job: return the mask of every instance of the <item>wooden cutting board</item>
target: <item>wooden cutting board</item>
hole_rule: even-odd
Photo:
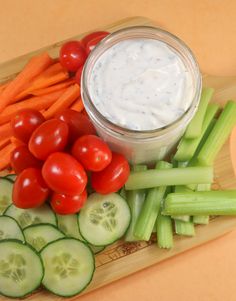
[[[179,236],[175,236],[174,241],[174,248],[171,250],[161,250],[156,245],[155,236],[148,242],[126,243],[120,241],[108,247],[101,253],[96,256],[96,264],[97,268],[93,280],[89,286],[83,293],[91,291],[128,275],[159,262],[223,235],[228,232],[236,228],[236,217],[214,217],[208,226],[196,226],[196,236],[191,238]],[[230,159],[230,154],[229,145],[227,142],[218,156],[214,166],[215,174],[215,178],[213,186],[214,189],[236,189],[236,181]],[[236,77],[218,77],[203,75],[203,85],[215,88],[215,94],[213,100],[223,105],[228,99],[236,99]],[[57,57],[60,46],[64,41],[58,43],[20,57],[14,60],[5,63],[0,66],[0,82],[4,82],[19,72],[30,57],[46,49],[53,57]],[[131,26],[144,25],[154,25],[149,19],[142,17],[135,17],[123,20],[100,29],[108,30],[109,32],[113,32],[119,29]],[[64,299],[48,293],[44,290],[40,290],[27,298],[34,301],[51,300],[64,300]],[[69,39],[79,39],[87,33],[85,33]],[[70,300],[77,300],[80,296],[75,296]],[[0,297],[1,301],[10,299],[4,297]]]

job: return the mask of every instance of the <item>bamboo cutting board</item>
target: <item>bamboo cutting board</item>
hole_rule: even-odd
[[[164,260],[199,245],[223,235],[228,232],[236,228],[236,217],[214,217],[208,226],[196,226],[196,236],[191,238],[175,236],[173,249],[168,251],[157,248],[154,236],[149,242],[125,243],[120,241],[108,247],[101,253],[96,256],[96,264],[97,268],[93,280],[89,286],[83,293],[88,292],[112,282],[142,269]],[[215,178],[213,186],[214,189],[236,189],[236,181],[230,159],[229,143],[226,143],[219,155],[215,163]],[[203,75],[203,85],[215,88],[214,101],[223,105],[228,99],[236,99],[236,77],[218,77]],[[5,63],[0,66],[0,82],[4,82],[21,70],[30,57],[46,49],[52,57],[57,57],[59,49],[64,41],[39,50]],[[102,29],[112,32],[125,27],[141,25],[154,25],[149,19],[142,17],[136,17],[123,20]],[[58,297],[48,293],[44,290],[40,290],[26,299],[34,301],[51,300],[63,300],[64,298]],[[69,39],[80,39],[85,33]],[[0,301],[9,300],[8,298],[0,297]],[[80,296],[75,296],[70,300],[77,300]]]

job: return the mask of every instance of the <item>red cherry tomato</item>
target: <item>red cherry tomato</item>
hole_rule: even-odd
[[[53,209],[57,214],[65,215],[68,214],[73,214],[78,212],[83,206],[87,198],[87,193],[86,189],[79,195],[69,196],[65,194],[62,194],[54,193],[50,202]]]
[[[69,127],[69,140],[70,142],[74,142],[77,138],[84,135],[95,134],[96,134],[96,131],[92,123],[89,118],[81,113],[78,112],[73,110],[68,109],[59,114],[55,117],[67,123]]]
[[[62,66],[67,70],[72,72],[76,72],[79,68],[82,64],[83,65],[87,57],[87,55],[84,48],[79,41],[70,41],[66,43],[61,47],[59,59]]]
[[[83,65],[80,67],[79,68],[76,73],[75,78],[76,83],[80,86],[81,86],[81,78],[84,65]]]
[[[107,167],[110,163],[112,159],[112,155],[111,151],[108,146],[102,139],[97,136],[93,135],[86,135],[77,139],[73,146],[72,151],[72,155],[83,165],[86,170],[93,171],[100,171]]]
[[[104,38],[111,33],[104,31],[96,31],[98,32],[94,32],[90,34],[89,34],[86,36],[81,40],[81,44],[83,45],[85,49],[87,54],[89,54],[94,47]]]
[[[55,192],[70,195],[77,195],[82,193],[86,186],[87,182],[87,176],[83,167],[75,158],[68,154],[59,152],[57,152],[50,155],[45,162],[43,166],[42,173],[44,179],[48,186]]]
[[[22,145],[18,147],[11,153],[11,157],[10,159],[11,165],[16,174],[18,174],[24,170],[25,169],[31,167],[39,168],[42,166],[42,162],[34,157],[30,152],[28,149],[29,148],[25,145]]]
[[[68,136],[69,130],[68,125],[64,122],[60,120],[56,119],[52,119],[45,122],[38,127],[33,133],[30,139],[29,144],[29,149],[32,154],[37,158],[41,160],[46,160],[47,157],[54,152],[58,151],[62,151],[66,146],[68,141]]]
[[[28,143],[29,140],[31,135],[36,128],[45,121],[44,117],[39,111],[31,109],[24,109],[19,111],[18,111],[11,121],[12,131],[13,129],[13,135],[18,139],[24,142],[24,143]]]
[[[124,156],[120,154],[112,152],[112,160],[110,164],[103,170],[99,172],[96,172],[92,173],[91,179],[91,183],[94,190],[99,193],[103,194],[107,194],[115,192],[119,190],[126,182],[128,178],[130,171],[129,165],[128,162]]]
[[[13,203],[16,207],[25,209],[30,208],[34,208],[39,206],[43,204],[46,200],[49,194],[49,190],[42,177],[40,170],[35,168],[27,168],[19,174],[14,184],[13,191]]]

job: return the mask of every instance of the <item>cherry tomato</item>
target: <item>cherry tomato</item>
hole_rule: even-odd
[[[41,160],[46,160],[47,157],[54,152],[61,151],[66,147],[68,140],[69,127],[66,123],[60,120],[56,119],[52,119],[45,122],[38,127],[33,133],[30,139],[29,144],[29,149],[32,154],[37,158]]]
[[[98,32],[94,32],[90,34],[89,34],[86,36],[81,40],[81,44],[83,45],[85,49],[87,54],[89,54],[98,43],[104,38],[111,33],[104,31],[96,31]]]
[[[49,194],[49,190],[42,177],[40,169],[32,168],[27,168],[19,174],[14,184],[13,191],[13,203],[16,207],[25,209],[29,208],[33,208],[37,207],[41,205],[46,201]]]
[[[93,171],[100,171],[107,167],[110,163],[112,159],[112,155],[111,151],[108,146],[102,139],[97,136],[93,135],[86,135],[77,139],[73,146],[72,151],[72,155],[83,165],[86,170]]]
[[[62,66],[67,70],[72,72],[76,72],[79,68],[82,64],[83,65],[87,57],[87,55],[84,48],[79,41],[70,41],[66,43],[61,47],[59,59]]]
[[[55,192],[70,195],[77,195],[82,193],[86,186],[87,182],[87,176],[85,171],[83,167],[75,158],[68,154],[60,152],[57,152],[50,155],[45,162],[43,166],[42,173],[44,179],[48,186]]]
[[[53,193],[52,198],[50,202],[53,209],[57,214],[65,215],[66,214],[73,214],[78,212],[83,206],[87,198],[87,193],[86,189],[79,195],[69,196],[65,194],[63,194]]]
[[[28,149],[29,148],[25,145],[21,145],[21,146],[15,148],[11,155],[10,159],[11,165],[16,174],[18,174],[24,170],[25,169],[31,167],[39,168],[42,166],[42,162],[34,157]]]
[[[91,179],[91,183],[94,190],[99,193],[103,194],[107,194],[115,192],[119,190],[126,182],[128,178],[130,171],[129,165],[128,162],[124,156],[120,154],[112,152],[112,160],[110,164],[103,170],[99,172],[96,172],[92,173]]]
[[[24,142],[24,143],[28,143],[29,140],[31,135],[36,128],[45,121],[44,117],[39,111],[31,109],[24,109],[19,111],[18,111],[11,121],[12,131],[13,129],[13,135],[18,139]]]
[[[83,65],[80,67],[79,68],[76,73],[75,78],[76,83],[80,86],[81,86],[81,78],[84,65]]]
[[[96,131],[92,123],[88,117],[74,110],[68,109],[60,113],[55,117],[67,123],[69,127],[69,141],[73,143],[77,138],[83,135],[96,134]]]

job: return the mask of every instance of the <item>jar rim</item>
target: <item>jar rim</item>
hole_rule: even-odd
[[[87,111],[91,119],[100,124],[100,126],[104,127],[109,131],[117,135],[126,135],[132,138],[138,139],[141,138],[150,138],[160,136],[166,134],[179,125],[183,119],[190,119],[197,109],[199,102],[202,83],[201,75],[197,61],[192,51],[180,38],[169,32],[160,28],[152,26],[133,26],[131,27],[127,27],[114,32],[105,37],[93,50],[86,61],[83,70],[81,80],[81,90],[82,100]],[[193,78],[196,84],[192,99],[188,108],[180,117],[169,124],[156,129],[146,130],[136,130],[123,127],[107,119],[95,106],[90,96],[87,81],[89,77],[89,73],[92,69],[97,60],[107,49],[123,40],[134,38],[152,38],[165,43],[176,50],[179,55],[181,55],[183,60],[184,58],[180,51],[185,52],[185,60],[190,70],[192,68]],[[160,35],[170,40],[168,41],[177,43],[176,47],[180,49],[175,48],[166,41],[163,40]],[[126,34],[130,34],[133,36],[125,37],[122,36]],[[153,37],[148,37],[147,34],[152,34]]]

